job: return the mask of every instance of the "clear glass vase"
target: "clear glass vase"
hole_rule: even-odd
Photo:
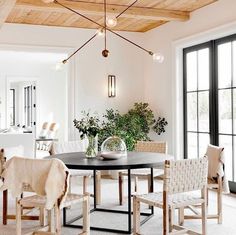
[[[95,158],[97,156],[98,152],[98,141],[97,136],[89,135],[87,135],[88,144],[85,152],[87,158]]]

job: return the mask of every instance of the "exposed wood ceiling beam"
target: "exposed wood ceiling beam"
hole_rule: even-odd
[[[123,17],[129,18],[133,18],[151,20],[157,21],[161,20],[166,21],[185,21],[189,19],[189,12],[185,11],[180,11],[160,9],[150,8],[135,7],[133,6],[124,13]],[[24,10],[28,9],[32,10],[49,11],[63,12],[64,13],[69,11],[62,8],[54,3],[46,4],[39,0],[18,0],[15,7],[17,9],[24,9]],[[71,1],[59,0],[60,2],[73,9],[78,11],[83,14],[90,15],[103,15],[104,11],[103,4],[87,2],[75,2]],[[111,14],[118,14],[124,10],[127,6],[118,5],[114,4],[107,4],[107,12]]]
[[[16,0],[0,0],[0,28],[1,28],[3,24],[6,20],[11,11],[15,5],[16,4]]]

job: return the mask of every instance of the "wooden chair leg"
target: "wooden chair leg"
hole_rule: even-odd
[[[148,193],[152,192],[151,184],[152,178],[151,180],[151,175],[149,175],[147,176],[148,188]],[[151,207],[149,204],[149,209],[151,209]]]
[[[163,195],[164,193],[163,206],[163,235],[168,235],[169,233],[169,210],[168,208],[166,192],[164,190]]]
[[[52,233],[56,232],[55,231],[55,228],[54,223],[55,225],[54,216],[54,208],[50,210],[47,210],[48,218],[48,227],[49,227],[48,231]]]
[[[151,186],[151,182],[152,178],[151,180],[151,175],[148,175],[147,179],[148,183],[148,193],[150,193],[152,191]]]
[[[55,215],[56,219],[55,223],[56,221],[56,225],[55,227],[56,233],[57,235],[61,235],[61,212],[59,207],[58,206],[57,204],[55,207]]]
[[[16,235],[21,235],[21,213],[22,207],[17,197],[16,200]]]
[[[8,203],[8,193],[6,189],[4,192],[3,190],[3,215],[2,213],[3,221],[3,225],[7,225],[7,217]]]
[[[43,208],[39,208],[39,215],[40,225],[42,226],[46,226],[45,210],[44,208]]]
[[[184,223],[184,207],[182,207],[178,209],[178,223],[181,227]]]
[[[95,191],[96,195],[96,204],[99,205],[101,204],[101,173],[100,171],[96,173],[96,193]]]
[[[86,194],[88,191],[88,185],[89,177],[87,176],[83,176],[83,194]]]
[[[119,180],[118,178],[119,184],[119,201],[120,205],[123,205],[123,177],[121,172],[119,172],[119,178],[118,176]]]
[[[169,208],[169,232],[172,232],[173,226],[174,220],[173,222],[174,218],[174,210],[171,208]]]
[[[208,208],[209,200],[209,189],[207,187],[206,192],[207,190],[206,197],[206,204]]]
[[[134,185],[135,183],[134,192],[138,192],[138,178],[139,177],[135,176]]]
[[[133,199],[133,235],[137,235],[140,234],[140,201],[137,200],[136,196],[134,196]]]
[[[89,196],[85,196],[87,197],[84,197],[83,204],[83,234],[89,235],[90,233],[90,209]]]
[[[72,188],[72,176],[70,174],[69,186],[68,193],[73,193],[71,192]]]
[[[205,200],[201,205],[202,222],[202,235],[206,235],[207,233],[207,225],[206,227],[207,219],[207,201],[206,203],[207,198],[207,194],[206,189],[203,189],[202,192],[202,196]]]
[[[217,210],[218,220],[218,224],[222,224],[222,181],[220,181],[219,184],[219,186],[217,190]]]

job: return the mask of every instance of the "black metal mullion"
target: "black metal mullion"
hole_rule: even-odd
[[[234,129],[234,107],[233,86],[234,85],[233,82],[233,75],[234,77],[233,68],[233,63],[234,59],[233,54],[233,40],[231,43],[231,109],[232,125],[232,177],[233,181],[235,181],[234,172],[235,168],[234,170],[234,153],[235,149],[234,142],[234,135],[233,137]]]
[[[199,71],[198,73],[199,65],[198,60],[199,54],[199,50],[196,51],[197,58],[197,62],[196,60],[197,66],[196,65],[197,69],[197,158],[199,158],[199,88],[198,90],[199,86]]]
[[[223,133],[219,133],[219,135],[232,136],[236,137],[236,134]]]
[[[219,90],[218,85],[218,60],[217,62],[218,55],[218,51],[217,46],[215,41],[212,41],[212,86],[213,84],[212,91],[212,144],[218,146],[219,144],[219,134],[218,136],[219,128],[219,105],[218,94]]]
[[[188,93],[201,92],[205,92],[210,90],[208,89],[201,89],[203,90],[198,89],[200,90],[197,90],[193,91],[195,90],[185,91]]]
[[[184,159],[188,158],[187,157],[188,152],[188,148],[187,125],[187,111],[188,113],[187,106],[187,63],[186,65],[187,61],[186,57],[187,53],[187,52],[185,49],[183,52],[183,104],[183,115],[184,121],[183,119],[184,134],[183,138],[184,142]]]
[[[186,132],[191,133],[193,133],[198,134],[196,133],[203,134],[210,134],[210,132],[198,131],[192,131],[190,130]]]

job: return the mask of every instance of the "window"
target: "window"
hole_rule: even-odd
[[[10,117],[10,126],[14,126],[16,124],[15,121],[15,89],[10,89],[10,100],[9,98],[10,103],[9,107]]]
[[[32,123],[32,86],[26,86],[28,87],[24,87],[24,120],[25,122],[24,121],[25,126],[33,126]]]
[[[219,39],[184,49],[184,158],[196,158],[204,155],[208,143],[223,146],[225,149],[227,178],[231,181],[231,189],[236,186],[236,98],[236,35],[232,35],[227,37]]]

